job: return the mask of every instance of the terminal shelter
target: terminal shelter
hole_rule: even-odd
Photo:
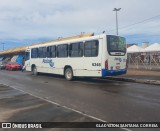
[[[143,69],[156,70],[160,70],[160,45],[159,43],[155,43],[145,48],[138,47],[137,45],[134,45],[128,48],[127,47],[128,62],[129,68]]]

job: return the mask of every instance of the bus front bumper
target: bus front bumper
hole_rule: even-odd
[[[127,70],[127,68],[119,70],[110,70],[102,69],[102,77],[109,76],[114,76],[119,75],[126,74]]]

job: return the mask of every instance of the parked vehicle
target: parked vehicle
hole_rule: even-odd
[[[6,69],[5,68],[5,67],[7,63],[7,61],[0,61],[0,70]]]
[[[4,58],[5,57],[0,57],[0,63]]]
[[[5,67],[7,63],[7,61],[1,61],[0,64],[0,70],[6,69],[5,68]]]
[[[12,70],[10,71],[15,70],[21,70],[22,68],[23,67],[19,64],[15,63],[8,63],[5,65],[5,69],[8,70]]]
[[[1,70],[5,69],[5,65],[10,61],[11,57],[7,57],[2,59],[1,58],[0,65],[0,70]]]

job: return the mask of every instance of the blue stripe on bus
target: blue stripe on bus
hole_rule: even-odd
[[[126,74],[127,70],[127,68],[119,70],[110,70],[102,69],[102,77],[107,76],[114,76],[119,75]]]

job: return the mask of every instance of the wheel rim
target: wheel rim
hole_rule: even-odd
[[[66,76],[69,80],[71,78],[72,74],[70,70],[69,69],[66,73]]]
[[[33,73],[35,76],[37,73],[37,72],[36,68],[34,68]]]

